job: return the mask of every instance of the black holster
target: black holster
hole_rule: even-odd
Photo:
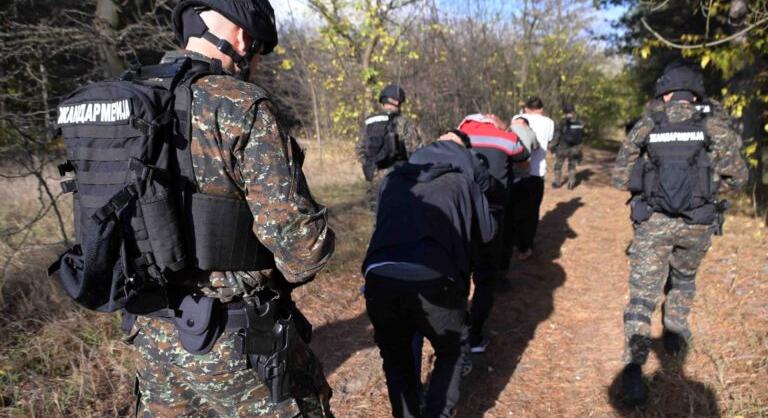
[[[290,398],[291,380],[288,370],[289,350],[298,335],[290,313],[284,318],[279,311],[280,303],[276,298],[258,305],[256,300],[248,299],[243,302],[246,315],[246,327],[240,331],[236,338],[236,349],[246,356],[251,366],[258,374],[262,382],[268,389],[272,403],[279,403]]]
[[[289,361],[289,349],[294,343],[297,336],[295,327],[290,318],[286,319],[280,319],[275,323],[272,331],[274,347],[273,353],[267,354],[249,354],[248,358],[252,367],[256,370],[262,382],[268,389],[273,403],[279,403],[291,397],[291,389],[292,385],[291,374],[288,369]]]
[[[716,215],[715,232],[714,232],[716,236],[723,236],[723,229],[725,222],[725,213],[731,206],[729,200],[722,200],[715,203]]]

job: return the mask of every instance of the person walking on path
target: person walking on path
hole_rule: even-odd
[[[624,312],[625,349],[623,358],[626,365],[622,373],[622,385],[626,402],[633,405],[643,404],[647,398],[647,391],[642,378],[642,367],[648,357],[650,346],[651,318],[656,307],[663,297],[663,345],[669,355],[682,357],[693,339],[688,320],[695,296],[697,271],[711,244],[711,235],[722,233],[723,213],[728,203],[717,200],[719,193],[740,188],[747,182],[748,170],[741,153],[741,138],[720,115],[713,115],[709,108],[696,106],[705,99],[702,74],[695,69],[678,62],[668,66],[656,83],[656,99],[649,103],[643,116],[626,137],[618,154],[613,172],[613,185],[632,194],[630,202],[634,236],[630,249],[629,301]]]

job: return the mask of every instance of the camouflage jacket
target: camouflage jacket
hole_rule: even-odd
[[[398,140],[403,143],[407,153],[407,159],[416,150],[425,145],[422,140],[415,124],[407,117],[400,113],[394,116],[394,118]],[[365,142],[366,138],[365,127],[363,127],[360,139],[358,141],[355,148],[358,161],[363,164],[366,159],[366,155]]]
[[[748,178],[748,170],[744,159],[741,154],[742,142],[741,137],[731,127],[729,118],[718,103],[713,101],[711,114],[705,119],[706,129],[711,141],[708,151],[714,174],[714,180],[719,183],[721,191],[738,190],[744,186]],[[631,171],[636,161],[643,155],[644,145],[655,125],[651,114],[664,110],[670,122],[680,122],[691,118],[697,111],[693,104],[682,101],[677,101],[665,103],[656,99],[647,104],[643,115],[628,134],[619,151],[612,175],[613,186],[626,191]]]
[[[300,149],[278,124],[275,106],[264,90],[254,84],[226,75],[204,76],[193,84],[191,150],[196,181],[200,192],[216,196],[239,197],[246,200],[254,217],[253,232],[262,244],[273,253],[277,267],[289,282],[303,282],[310,279],[327,263],[334,249],[334,233],[328,226],[326,209],[313,200],[300,165],[302,156]],[[265,285],[274,272],[210,272],[205,280],[197,284],[207,295],[225,300],[245,291]],[[198,60],[209,60],[203,56],[186,50],[165,54],[163,63],[185,55]]]

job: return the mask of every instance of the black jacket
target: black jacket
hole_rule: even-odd
[[[458,144],[448,141],[438,141],[415,152],[408,162],[397,168],[387,176],[381,185],[376,225],[363,266],[364,273],[369,265],[386,262],[403,262],[423,265],[458,281],[465,287],[470,270],[471,244],[474,227],[482,242],[489,242],[495,234],[496,224],[489,212],[488,202],[479,183],[488,182],[488,173],[470,152]]]

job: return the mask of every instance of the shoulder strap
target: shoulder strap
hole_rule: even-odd
[[[191,139],[192,94],[191,85],[200,78],[209,75],[224,74],[218,61],[210,63],[184,58],[186,64],[169,87],[173,88],[174,98],[174,110],[177,120],[175,145],[180,173],[186,182],[196,185],[190,145]]]

